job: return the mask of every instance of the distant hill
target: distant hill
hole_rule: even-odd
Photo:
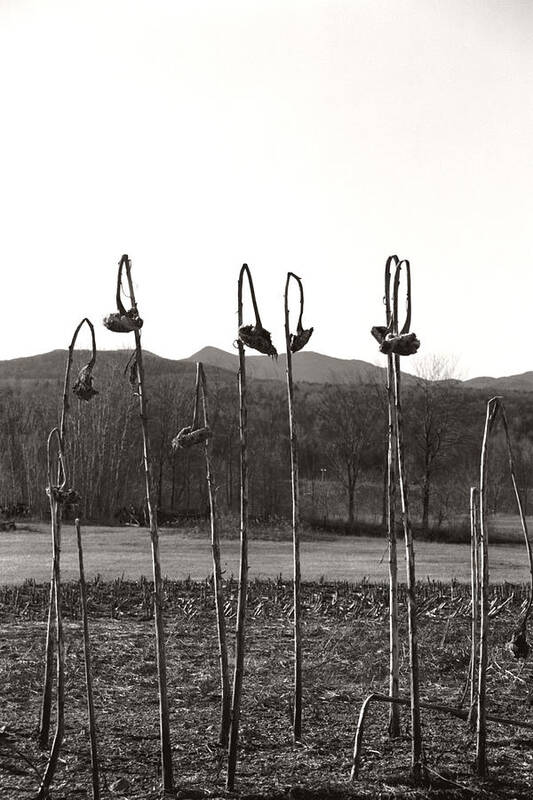
[[[43,354],[0,361],[0,384],[31,384],[35,382],[63,380],[68,350],[58,349]],[[190,359],[178,360],[164,358],[147,351],[143,351],[145,371],[148,377],[155,375],[162,377],[176,375],[190,376],[193,381],[194,365]],[[95,373],[97,377],[99,369],[126,371],[132,350],[103,350],[98,352]],[[90,360],[91,353],[87,350],[76,350],[74,356],[74,369]],[[234,380],[233,373],[215,364],[210,366],[221,379]]]
[[[468,388],[483,389],[491,389],[497,392],[514,391],[533,391],[533,372],[530,371],[515,375],[497,378],[485,376],[475,378],[463,382],[463,385]]]
[[[294,377],[296,381],[320,384],[350,384],[373,383],[383,384],[385,380],[385,369],[358,359],[341,359],[310,351],[302,351],[293,356]],[[224,382],[234,381],[238,370],[238,354],[207,346],[187,358],[176,360],[161,357],[148,351],[144,352],[145,369],[148,376],[162,377],[176,375],[193,376],[195,361],[202,361],[209,372]],[[58,349],[43,354],[0,361],[0,384],[12,384],[16,382],[30,386],[36,381],[63,380],[67,350]],[[533,391],[533,371],[501,378],[479,377],[464,381],[457,380],[441,382],[464,388],[504,394],[513,391]],[[250,378],[263,381],[285,381],[286,357],[283,353],[275,360],[263,355],[252,355],[247,351],[247,370]],[[100,368],[125,371],[132,350],[99,350],[97,364],[97,372]],[[79,366],[90,358],[88,350],[76,350],[74,363]],[[403,379],[407,385],[418,379],[404,372]]]
[[[361,360],[337,358],[309,351],[293,354],[293,374],[296,381],[325,384],[353,384],[375,382],[382,383],[385,375],[385,369]],[[262,380],[285,380],[286,366],[286,354],[281,354],[276,360],[260,355],[251,355],[247,352],[246,362],[247,372],[251,378]],[[198,361],[225,369],[238,370],[238,355],[213,347],[206,347],[189,357],[188,361]]]

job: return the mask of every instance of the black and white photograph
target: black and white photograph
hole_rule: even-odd
[[[0,318],[0,800],[530,800],[533,794],[533,465],[533,1],[513,0],[0,0],[0,257],[3,302]]]

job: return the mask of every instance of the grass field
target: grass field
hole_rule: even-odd
[[[374,581],[384,580],[387,575],[387,552],[385,539],[366,537],[351,537],[329,534],[322,537],[315,535],[302,542],[302,574],[304,580],[339,580],[358,581],[364,578]],[[89,576],[100,575],[107,580],[122,576],[133,579],[152,574],[149,534],[146,530],[134,527],[93,527],[83,529],[86,571]],[[51,553],[49,526],[41,522],[15,531],[0,533],[0,585],[18,583],[30,577],[38,581],[49,580]],[[165,529],[160,530],[160,546],[163,573],[174,579],[192,578],[199,581],[211,574],[211,552],[208,531]],[[419,579],[470,581],[470,557],[468,545],[421,541],[416,543],[417,575]],[[281,538],[266,530],[266,539],[253,538],[250,543],[249,563],[251,577],[289,577],[292,573],[292,545],[288,534]],[[492,582],[527,581],[529,573],[524,548],[515,544],[493,544],[490,549],[490,572]],[[62,573],[67,580],[77,578],[77,559],[74,528],[65,524],[62,539]],[[232,538],[222,542],[223,567],[227,576],[238,574],[239,542]],[[510,537],[515,532],[516,519],[507,522]]]
[[[481,784],[473,778],[474,738],[466,723],[441,713],[423,711],[423,732],[430,785],[415,789],[408,778],[409,758],[408,713],[402,709],[402,734],[393,742],[386,734],[387,708],[378,705],[370,711],[360,778],[353,786],[348,782],[354,733],[361,702],[369,692],[386,690],[388,661],[387,586],[308,583],[303,587],[304,698],[303,743],[294,747],[290,727],[292,664],[291,585],[277,580],[251,583],[238,781],[241,800],[451,800],[461,798],[524,800],[533,796],[533,732],[495,724],[489,724],[489,781]],[[96,703],[104,799],[154,800],[159,797],[157,684],[149,583],[110,582],[92,581],[89,593]],[[217,743],[219,703],[218,664],[212,587],[203,581],[165,584],[169,691],[174,769],[180,800],[230,798],[224,791],[224,766]],[[46,586],[28,584],[15,590],[0,590],[0,669],[1,725],[6,727],[0,739],[0,797],[4,800],[29,800],[34,797],[46,755],[38,750],[34,733],[39,711],[47,593]],[[423,699],[456,706],[464,685],[469,655],[469,587],[419,584],[419,638]],[[52,797],[56,800],[75,800],[90,797],[90,775],[77,586],[64,586],[67,690],[65,740]],[[525,597],[522,589],[493,590],[488,700],[490,712],[532,721],[526,701],[530,679],[528,667],[515,662],[504,647]],[[401,625],[401,692],[408,693],[406,630]],[[231,636],[236,614],[236,584],[226,586],[228,624]],[[401,619],[405,621],[405,598],[402,592]],[[503,597],[512,599],[501,609]]]

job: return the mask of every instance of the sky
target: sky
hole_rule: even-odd
[[[421,341],[420,355],[440,353],[457,360],[458,376],[505,375],[532,370],[531,336],[533,181],[533,4],[528,0],[273,0],[269,2],[217,0],[0,0],[0,266],[3,275],[0,360],[67,347],[76,323],[86,315],[96,323],[99,348],[131,347],[130,336],[108,333],[99,321],[114,308],[116,268],[123,252],[131,257],[145,348],[168,358],[185,358],[208,344],[231,352],[236,335],[236,286],[241,263],[251,266],[263,323],[283,351],[283,289],[288,269],[303,277],[306,300],[305,325],[316,328],[308,349],[334,356],[386,363],[369,331],[383,322],[383,271],[386,258],[394,253],[411,261],[414,329]],[[252,322],[251,305],[245,297],[245,321]],[[297,295],[290,297],[296,318]],[[405,368],[416,369],[416,356]]]

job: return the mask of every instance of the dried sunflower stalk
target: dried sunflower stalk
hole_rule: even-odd
[[[110,314],[104,318],[103,323],[108,330],[119,333],[128,333],[142,328],[143,324],[143,320],[139,317],[135,302],[130,310],[126,310],[122,302],[121,296],[122,286],[122,272],[123,268],[128,262],[127,256],[123,256],[120,261],[117,279],[116,298],[117,311]]]

